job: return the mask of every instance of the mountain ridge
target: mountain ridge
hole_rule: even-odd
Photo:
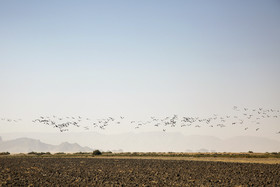
[[[18,138],[11,140],[3,141],[1,135],[0,138],[0,150],[1,152],[20,153],[26,153],[34,151],[37,152],[63,152],[67,153],[80,152],[90,152],[94,150],[88,147],[87,146],[83,147],[76,143],[74,143],[64,142],[58,145],[55,145],[44,143],[37,139],[28,138],[26,137]]]
[[[93,147],[96,149],[108,151],[117,150],[121,150],[125,152],[191,152],[191,151],[195,152],[209,150],[219,152],[246,152],[250,151],[257,152],[280,152],[280,141],[260,136],[238,136],[222,139],[214,136],[204,135],[185,135],[181,133],[163,132],[124,133],[120,134],[102,134],[95,132],[83,132],[79,133],[71,132],[61,133],[57,134],[53,133],[37,133],[15,134],[0,134],[5,139],[11,139],[17,137],[26,136],[30,138],[39,139],[45,142],[57,145],[58,142],[76,142],[83,146]],[[65,143],[65,152],[67,147]]]

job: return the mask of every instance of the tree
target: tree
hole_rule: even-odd
[[[95,155],[101,155],[102,153],[98,150],[94,150],[92,154]]]

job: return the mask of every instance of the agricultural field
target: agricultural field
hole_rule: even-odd
[[[280,164],[243,163],[237,162],[198,161],[192,160],[174,159],[172,158],[164,159],[160,157],[156,158],[124,157],[120,158],[104,157],[51,157],[29,156],[2,156],[0,159],[0,186],[52,186],[50,185],[64,186],[68,185],[81,186],[204,186],[245,186],[249,185],[260,186],[280,186]]]

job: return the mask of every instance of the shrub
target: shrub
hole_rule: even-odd
[[[37,152],[31,151],[33,152],[29,152],[28,155],[34,155],[38,156],[45,155],[49,155],[52,153],[48,152],[44,153],[46,152]]]
[[[1,152],[0,155],[10,155],[10,153],[8,152]]]
[[[253,153],[253,151],[248,151],[248,153]]]
[[[62,152],[58,152],[54,154],[57,155],[62,155],[67,153]]]
[[[73,154],[84,155],[89,154],[91,153],[85,152],[77,152]]]
[[[136,152],[133,152],[132,154],[133,156],[137,156],[140,155]]]
[[[33,152],[29,152],[28,155],[38,154],[36,153],[38,152],[31,151]]]
[[[102,153],[98,150],[94,150],[92,154],[93,155],[102,155]]]

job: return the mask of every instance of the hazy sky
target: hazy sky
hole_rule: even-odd
[[[20,127],[4,124],[0,124],[0,131],[5,132],[33,129],[28,120],[41,115],[56,115],[65,116],[78,115],[96,118],[107,116],[126,116],[132,119],[150,116],[187,115],[210,115],[214,113],[225,114],[231,111],[234,105],[252,108],[260,107],[280,109],[280,1],[265,1],[257,0],[239,1],[163,1],[76,1],[68,0],[30,1],[0,1],[0,117],[27,119]],[[279,126],[279,120],[270,122]],[[200,129],[201,134],[207,131]]]

